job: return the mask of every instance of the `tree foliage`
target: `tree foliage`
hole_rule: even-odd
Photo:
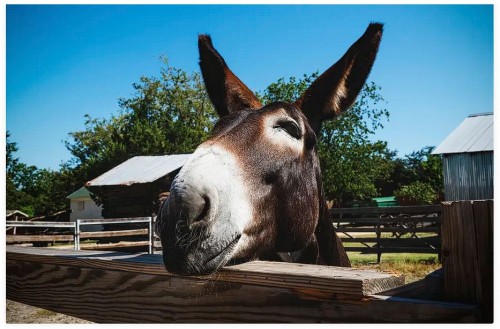
[[[394,169],[391,174],[388,180],[391,191],[395,191],[394,194],[399,197],[414,203],[423,204],[428,204],[434,202],[440,198],[444,194],[443,165],[441,155],[433,155],[432,152],[435,147],[425,146],[421,150],[412,152],[401,159],[393,159]]]
[[[7,209],[18,209],[33,215],[46,214],[68,208],[66,196],[81,187],[86,182],[100,175],[131,157],[141,155],[160,155],[193,152],[196,147],[207,138],[217,117],[207,94],[200,73],[189,74],[168,64],[167,58],[162,58],[163,64],[159,77],[141,77],[138,83],[133,84],[134,92],[131,97],[119,99],[120,112],[108,118],[92,118],[86,114],[84,130],[70,133],[65,145],[73,157],[56,172],[23,164],[14,156],[18,149],[16,143],[9,141],[10,135],[7,131]],[[418,181],[431,187],[437,193],[443,190],[441,157],[431,155],[433,147],[426,147],[401,159],[396,157],[396,152],[388,149],[386,142],[374,140],[375,132],[381,128],[390,115],[383,106],[384,101],[381,95],[381,88],[372,82],[365,85],[352,108],[337,119],[323,123],[323,128],[319,136],[318,151],[322,167],[324,190],[327,198],[337,200],[337,205],[347,206],[352,202],[380,195],[392,195],[397,189],[401,194],[416,190],[414,182]],[[279,101],[295,101],[319,75],[314,73],[298,78],[280,79],[257,94],[263,104]]]
[[[71,140],[66,142],[66,146],[73,156],[73,165],[79,173],[81,183],[94,178],[131,157],[141,155],[160,155],[192,152],[207,136],[212,127],[215,120],[215,113],[205,90],[200,74],[196,73],[189,74],[182,70],[169,66],[167,60],[163,58],[164,66],[161,71],[160,77],[141,77],[140,82],[132,84],[136,93],[130,98],[121,98],[118,103],[121,109],[121,113],[108,119],[94,119],[87,115],[85,119],[85,130],[70,133]]]
[[[66,196],[65,191],[62,187],[63,180],[60,179],[62,175],[62,171],[58,172],[45,169],[39,169],[34,166],[29,166],[21,162],[15,155],[18,150],[17,143],[9,141],[11,133],[7,132],[6,159],[6,208],[10,210],[20,210],[29,215],[29,216],[50,214],[66,208]]]
[[[324,190],[327,198],[335,199],[342,205],[348,204],[355,200],[360,200],[377,195],[375,180],[386,178],[391,170],[390,155],[386,142],[378,141],[373,142],[371,138],[377,129],[383,128],[383,122],[390,116],[387,110],[378,106],[384,101],[380,93],[380,88],[372,82],[364,86],[356,102],[351,109],[334,120],[323,123],[322,129],[319,138],[318,150],[322,168]],[[291,102],[296,100],[317,77],[317,72],[310,75],[304,75],[302,79],[291,77],[288,81],[281,79],[271,85],[258,95],[264,103],[281,100]]]
[[[395,196],[401,200],[405,200],[407,202],[415,203],[420,205],[431,204],[437,199],[436,192],[432,186],[428,183],[419,181],[415,181],[403,186],[399,189],[394,192]]]

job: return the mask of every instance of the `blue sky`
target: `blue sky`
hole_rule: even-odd
[[[176,5],[72,6],[52,5],[48,6],[8,5],[6,11],[7,73],[6,127],[19,148],[17,155],[22,162],[42,168],[58,169],[60,163],[71,158],[62,141],[68,139],[68,133],[84,129],[84,115],[107,118],[119,112],[118,98],[132,96],[132,85],[141,75],[154,76],[160,74],[160,55],[167,55],[171,65],[190,72],[198,70],[197,33],[210,33],[216,47],[225,58],[232,70],[254,91],[259,91],[282,76],[286,78],[324,70],[334,63],[363,32],[371,21],[385,22],[384,35],[377,59],[369,79],[380,85],[391,118],[374,138],[388,141],[389,147],[402,156],[425,146],[436,146],[469,114],[493,111],[493,5],[283,5],[274,6],[254,5]]]

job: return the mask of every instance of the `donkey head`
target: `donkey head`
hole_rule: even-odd
[[[199,35],[200,66],[209,96],[220,117],[210,138],[199,146],[185,164],[172,183],[169,199],[162,206],[159,216],[164,263],[168,271],[183,274],[197,274],[213,272],[230,261],[243,261],[264,257],[274,252],[289,252],[307,249],[310,256],[302,261],[315,263],[322,257],[323,264],[344,265],[325,256],[332,252],[322,249],[334,247],[338,241],[330,221],[324,219],[325,211],[321,187],[321,175],[316,145],[322,122],[336,117],[352,105],[365,82],[375,59],[382,33],[382,24],[370,24],[363,36],[352,45],[342,58],[314,81],[306,92],[293,103],[276,102],[263,106],[252,92],[232,73],[219,53],[214,48],[208,35]]]

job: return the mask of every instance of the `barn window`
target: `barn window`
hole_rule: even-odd
[[[78,210],[84,210],[85,208],[85,201],[78,201]]]

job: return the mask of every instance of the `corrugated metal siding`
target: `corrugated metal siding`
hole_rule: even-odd
[[[448,201],[488,199],[493,199],[493,152],[476,152],[474,153],[446,154],[443,159],[444,171],[445,199]]]
[[[451,133],[445,139],[432,153],[437,154],[462,153],[467,152],[474,152],[493,151],[493,114],[484,114],[480,115],[472,115],[467,118]]]

